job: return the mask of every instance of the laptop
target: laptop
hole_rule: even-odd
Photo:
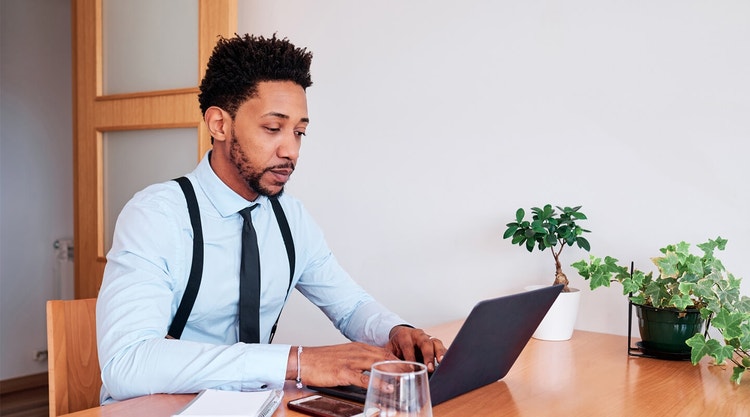
[[[447,351],[443,359],[429,378],[431,401],[433,406],[480,387],[502,379],[508,372],[548,311],[562,290],[563,285],[556,285],[482,301],[474,306]],[[366,389],[354,386],[341,386],[339,387],[307,387],[319,392],[361,403],[365,403]]]

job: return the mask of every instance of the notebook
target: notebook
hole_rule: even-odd
[[[191,416],[196,417],[234,417],[238,416],[259,417],[270,417],[282,401],[283,395],[283,390],[252,391],[247,392],[206,389],[200,393],[186,406],[178,413],[171,417]]]
[[[484,300],[475,305],[449,347],[442,361],[431,375],[429,380],[432,405],[436,405],[470,391],[501,379],[507,374],[536,329],[562,290],[563,285],[555,285],[492,299]],[[363,403],[367,391],[359,387],[307,387],[323,393]]]

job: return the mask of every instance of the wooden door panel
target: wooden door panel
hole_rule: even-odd
[[[210,137],[201,124],[202,119],[197,101],[198,83],[192,88],[102,96],[102,0],[72,0],[74,96],[74,152],[75,272],[75,298],[92,298],[97,296],[106,260],[104,250],[102,133],[106,131],[140,129],[154,129],[180,127],[197,127],[198,154],[196,161],[210,148]],[[237,29],[237,0],[199,0],[198,63],[201,78],[218,36],[232,36]]]

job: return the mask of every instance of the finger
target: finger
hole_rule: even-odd
[[[416,357],[414,342],[410,340],[407,342],[401,342],[400,349],[401,353],[400,358],[407,361],[415,361]]]
[[[444,345],[441,340],[434,338],[433,337],[433,342],[435,346],[435,356],[437,363],[440,363],[445,355],[447,351],[447,349]]]
[[[419,347],[422,354],[422,359],[428,370],[430,372],[434,371],[434,366],[436,358],[436,353],[434,340],[438,340],[432,338],[428,336],[426,340],[422,341]]]
[[[353,384],[362,388],[368,388],[370,379],[369,373],[366,373],[362,372],[364,373],[359,373],[358,376],[353,383]]]
[[[385,351],[386,355],[384,359],[385,360],[396,360],[400,359],[400,357],[389,351]]]
[[[389,340],[385,347],[386,351],[396,358],[401,358],[402,354],[400,348],[396,342],[392,339],[390,340]]]
[[[428,368],[432,368],[431,371],[434,371],[435,367],[436,366],[441,363],[444,357],[447,350],[443,344],[439,339],[433,338],[431,339],[433,346],[434,354],[433,363],[427,364]]]

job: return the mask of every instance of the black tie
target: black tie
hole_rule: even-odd
[[[239,341],[247,343],[259,343],[260,339],[259,331],[260,287],[260,265],[259,252],[256,233],[252,224],[251,211],[259,206],[255,204],[238,212],[243,218],[241,263],[240,267],[239,328]]]

